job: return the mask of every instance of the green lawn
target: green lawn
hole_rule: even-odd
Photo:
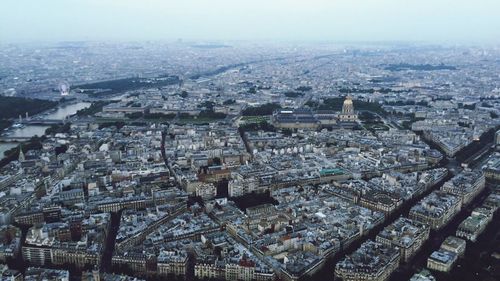
[[[271,120],[269,116],[242,116],[241,121],[244,121],[246,123],[258,123]]]
[[[380,131],[388,131],[390,128],[386,125],[382,123],[371,123],[369,124],[364,124],[365,128],[369,130]]]

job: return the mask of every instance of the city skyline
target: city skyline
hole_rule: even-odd
[[[157,280],[224,281],[500,281],[500,18],[500,4],[494,1],[408,0],[273,0],[142,0],[0,0],[0,255],[0,279],[18,281],[153,281]]]

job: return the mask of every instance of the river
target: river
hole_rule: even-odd
[[[64,105],[59,107],[52,111],[40,116],[41,119],[61,120],[69,116],[75,114],[79,110],[89,107],[91,104],[87,102],[79,102],[74,104]],[[8,137],[18,137],[22,138],[26,137],[29,138],[36,135],[40,136],[44,135],[45,130],[50,126],[43,126],[29,125],[22,128],[11,130]],[[4,152],[16,146],[19,143],[11,142],[2,142],[0,145],[0,158],[3,158]]]
[[[0,158],[3,158],[5,151],[6,151],[12,148],[17,146],[17,143],[0,143]]]
[[[55,111],[51,112],[46,115],[42,117],[42,119],[61,120],[67,117],[68,116],[75,114],[77,111],[82,109],[87,108],[91,105],[91,103],[85,102],[79,102],[77,103],[71,104],[64,106],[58,107]]]

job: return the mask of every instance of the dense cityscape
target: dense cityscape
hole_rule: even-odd
[[[179,40],[165,43],[107,43],[69,42],[43,45],[3,45],[0,51],[2,67],[0,74],[2,118],[0,188],[0,254],[2,278],[10,280],[320,280],[498,280],[500,276],[500,229],[498,221],[500,165],[500,76],[499,49],[402,44],[310,44],[204,43]]]
[[[500,21],[498,0],[381,0],[373,1],[333,0],[2,0],[0,22],[0,281],[500,281]]]

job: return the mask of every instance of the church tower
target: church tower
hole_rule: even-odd
[[[342,111],[340,115],[339,116],[340,121],[345,122],[355,122],[359,119],[358,118],[357,114],[355,114],[354,109],[352,98],[350,95],[347,95],[343,103]]]
[[[25,161],[25,156],[22,149],[22,143],[19,147],[19,152],[18,161],[21,162]]]

